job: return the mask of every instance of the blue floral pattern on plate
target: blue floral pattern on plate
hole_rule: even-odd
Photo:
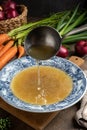
[[[45,113],[46,112],[52,112],[64,109],[69,107],[75,104],[79,101],[81,100],[81,99],[84,95],[86,91],[86,85],[87,81],[86,76],[82,70],[76,65],[68,60],[58,57],[55,56],[48,60],[40,61],[40,65],[48,66],[52,66],[60,69],[64,71],[69,75],[72,77],[73,83],[73,89],[69,96],[64,100],[60,102],[54,104],[48,105],[35,105],[27,103],[26,103],[22,101],[16,97],[15,97],[10,88],[10,83],[14,75],[20,71],[28,67],[30,67],[36,65],[35,59],[32,58],[28,56],[26,56],[19,59],[17,59],[11,62],[4,67],[0,72],[0,94],[1,98],[9,104],[19,109],[31,112]]]

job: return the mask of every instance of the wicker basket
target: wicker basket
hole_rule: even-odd
[[[25,23],[27,23],[27,13],[28,11],[26,6],[24,5],[18,5],[17,7],[20,15],[14,18],[9,19],[0,21],[0,33],[6,33],[12,30],[13,29],[18,27],[24,24]]]

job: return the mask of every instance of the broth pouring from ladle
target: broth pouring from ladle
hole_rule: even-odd
[[[36,98],[36,103],[38,99],[41,98],[43,99],[44,104],[46,103],[45,94],[45,92],[41,85],[42,85],[40,78],[40,72],[39,61],[42,60],[46,60],[56,55],[57,52],[59,51],[62,41],[66,36],[77,33],[78,31],[79,33],[82,28],[84,31],[85,27],[81,27],[79,30],[79,28],[76,30],[74,30],[65,36],[63,37],[61,37],[57,31],[53,28],[48,26],[40,26],[38,27],[37,27],[30,32],[29,33],[26,38],[25,41],[24,45],[26,52],[26,54],[31,56],[32,58],[36,59],[37,63],[38,70],[37,73],[37,86],[38,84],[37,90],[39,91],[39,95]],[[87,28],[87,25],[85,25],[86,26]]]
[[[60,47],[61,39],[58,33],[54,28],[47,26],[41,26],[39,27],[38,27],[32,30],[27,36],[25,40],[25,44],[24,44],[26,52],[26,54],[30,55],[32,58],[36,59],[37,69],[38,69],[37,72],[37,86],[38,84],[37,90],[38,90],[40,94],[43,99],[44,103],[46,102],[45,97],[45,93],[43,87],[40,86],[42,86],[41,83],[40,71],[39,62],[41,60],[46,60],[54,56],[54,54],[55,56]],[[39,97],[39,96],[40,95],[36,96]],[[38,100],[37,97],[36,99]]]

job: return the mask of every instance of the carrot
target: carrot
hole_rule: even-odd
[[[22,47],[22,43],[23,41],[22,40],[24,39],[18,39],[18,58],[20,58],[25,54],[25,50],[23,45]]]
[[[15,46],[11,47],[8,51],[5,51],[7,52],[3,54],[0,58],[0,69],[2,69],[14,56],[15,58],[15,56],[17,52],[17,46]]]
[[[3,50],[1,49],[5,46],[4,45],[0,45],[0,50]]]
[[[22,45],[18,45],[18,58],[20,58],[25,54],[25,50],[23,46]]]
[[[3,48],[0,52],[0,57],[11,47],[13,46],[14,42],[15,41],[12,40],[8,41],[8,42]]]
[[[8,35],[9,34],[0,34],[0,45],[1,45],[5,42],[11,39]]]

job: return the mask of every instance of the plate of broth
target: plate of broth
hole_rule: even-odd
[[[48,60],[43,60],[39,61],[39,62],[29,56],[25,56],[23,57],[15,60],[6,65],[0,72],[0,94],[1,98],[9,104],[19,109],[31,112],[43,113],[48,112],[52,112],[60,110],[65,109],[77,103],[84,95],[86,91],[86,87],[87,81],[86,76],[82,70],[76,65],[70,61],[66,59],[58,57],[55,56]]]

